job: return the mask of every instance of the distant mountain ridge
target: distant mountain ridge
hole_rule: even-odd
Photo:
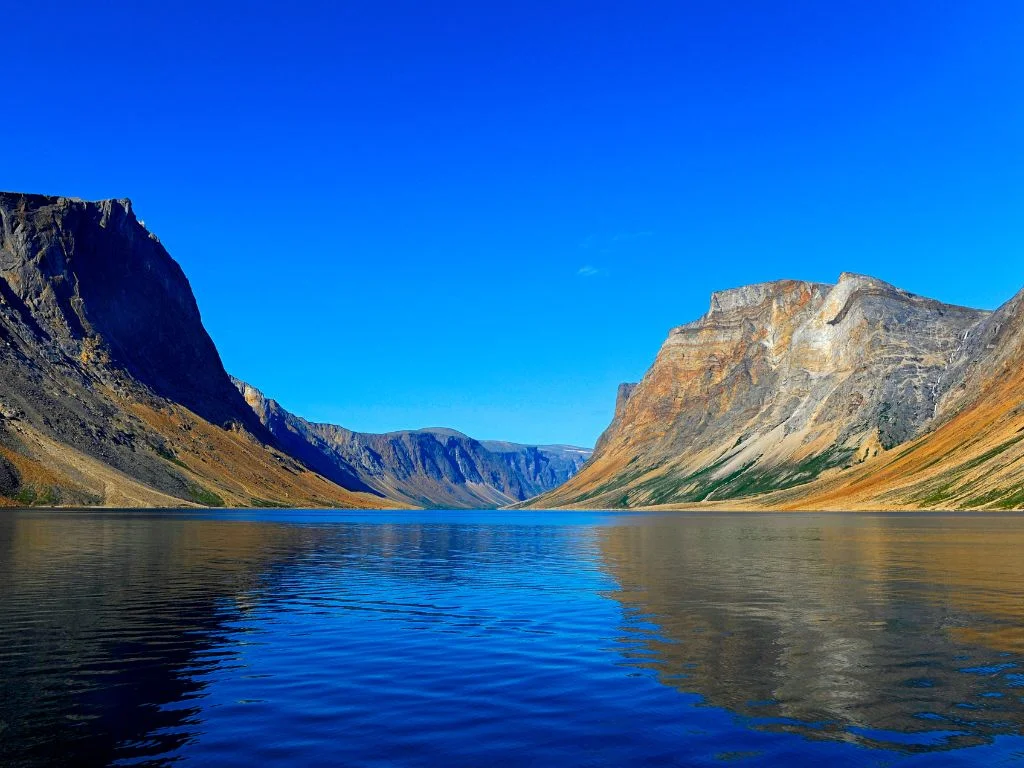
[[[569,446],[530,446],[498,441],[479,441],[449,428],[424,429],[374,434],[354,432],[336,425],[313,423],[291,413],[257,389],[236,379],[234,383],[262,422],[287,450],[328,478],[349,489],[369,491],[414,506],[462,508],[497,507],[523,501],[560,485],[578,472],[589,456],[590,450]]]
[[[634,508],[638,507],[809,508],[1012,508],[1024,506],[1024,323],[1021,294],[993,313],[949,305],[908,293],[874,278],[846,273],[833,285],[787,280],[714,293],[708,313],[696,321],[673,329],[641,383],[620,386],[613,422],[601,437],[587,466],[565,485],[528,503],[535,507]]]

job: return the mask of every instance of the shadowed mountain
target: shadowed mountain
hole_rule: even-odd
[[[281,451],[232,384],[203,325],[187,279],[157,239],[138,222],[127,199],[97,202],[0,192],[0,504],[96,504],[130,506],[230,505],[379,506],[384,502],[375,495],[353,493],[320,477]]]
[[[873,278],[844,273],[836,286],[785,280],[713,294],[710,311],[697,321],[673,330],[641,383],[621,386],[613,422],[602,436],[587,467],[565,485],[529,503],[538,507],[718,506],[768,508],[842,508],[854,502],[867,508],[1004,507],[1024,504],[1018,430],[1024,426],[1020,372],[1024,357],[1020,296],[993,314],[918,297]],[[897,448],[910,443],[918,458],[897,462],[905,453]]]
[[[351,490],[370,491],[396,501],[425,507],[474,508],[498,507],[525,500],[556,487],[575,475],[590,455],[590,450],[568,446],[529,446],[497,441],[478,441],[454,430],[441,428],[373,434],[355,432],[335,425],[313,423],[294,415],[250,385],[236,380],[236,385],[261,421],[287,451],[335,482]]]

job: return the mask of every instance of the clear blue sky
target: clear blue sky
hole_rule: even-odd
[[[784,277],[832,281],[844,270],[868,273],[938,299],[992,308],[1024,285],[1024,2],[899,2],[559,2],[414,2],[132,3],[96,2],[11,3],[4,11],[2,185],[8,189],[98,198],[127,196],[190,276],[204,319],[229,368],[303,416],[372,431],[445,425],[482,438],[591,444],[610,419],[617,383],[642,377],[669,328],[702,314],[711,290]]]

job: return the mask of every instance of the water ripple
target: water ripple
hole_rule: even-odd
[[[556,513],[7,513],[0,519],[0,765],[67,765],[538,765],[902,764],[1010,764],[1024,756],[1024,517],[903,516],[597,515]]]

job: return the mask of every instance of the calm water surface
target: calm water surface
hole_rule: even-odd
[[[0,512],[0,765],[95,765],[745,765],[1000,765],[1024,762],[1024,517],[903,515],[635,515],[558,513],[70,513]]]

